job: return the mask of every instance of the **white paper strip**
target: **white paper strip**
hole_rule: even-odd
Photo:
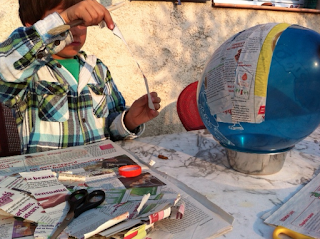
[[[148,104],[149,108],[155,110],[151,97],[150,93],[147,79],[144,74],[140,67],[139,63],[136,61],[132,52],[124,38],[116,24],[115,25],[113,30],[113,34],[120,38],[124,43],[129,51],[131,55],[135,61],[144,79],[145,84],[147,92],[148,98]],[[101,28],[101,25],[100,26]]]

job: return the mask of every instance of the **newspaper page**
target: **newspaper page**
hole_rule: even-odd
[[[174,239],[189,239],[216,238],[232,230],[232,225],[234,218],[219,207],[211,202],[204,196],[200,194],[183,183],[165,174],[154,169],[152,169],[152,174],[159,178],[168,184],[173,192],[180,194],[181,198],[178,205],[184,204],[184,214],[181,220],[161,220],[155,223],[155,230],[157,230],[169,233]]]
[[[96,234],[124,220],[148,216],[154,212],[174,204],[176,200],[177,195],[167,193],[159,198],[154,196],[164,194],[154,186],[161,186],[166,185],[148,173],[144,173],[137,177],[128,180],[124,178],[115,178],[115,174],[110,168],[117,165],[132,164],[136,164],[133,160],[123,155],[111,158],[98,162],[93,161],[81,168],[76,168],[60,174],[54,173],[50,170],[45,170],[33,172],[22,172],[20,174],[27,185],[17,191],[26,192],[25,197],[31,195],[36,198],[43,211],[49,214],[55,224],[44,224],[38,225],[34,231],[34,238],[49,238],[58,224],[66,213],[69,207],[66,207],[66,197],[69,191],[57,180],[59,179],[68,186],[70,191],[75,191],[76,189],[85,188],[92,190],[96,188],[106,190],[107,198],[106,203],[98,208],[98,210],[91,210],[83,214],[80,220],[76,220],[67,227],[65,231],[65,235],[80,238],[87,238]],[[14,177],[2,177],[2,186],[16,185]],[[154,195],[152,202],[148,201],[150,194],[146,192],[150,192]],[[117,194],[119,188],[125,192]],[[141,220],[136,220],[135,225],[141,223]],[[87,177],[82,176],[87,174]]]
[[[42,170],[44,171],[32,172],[24,172],[20,173],[23,179],[27,184],[28,188],[26,190],[37,200],[38,204],[42,207],[44,212],[52,219],[50,224],[46,224],[38,225],[35,230],[34,235],[35,238],[46,238],[50,236],[56,227],[65,217],[69,209],[69,206],[67,202],[68,195],[70,194],[69,190],[61,183],[57,179],[55,174],[50,170]]]
[[[268,78],[273,48],[272,47],[275,43],[279,33],[289,26],[285,24],[268,23],[255,26],[238,33],[230,38],[218,48],[206,66],[206,71],[203,75],[203,78],[208,106],[212,115],[216,115],[219,122],[234,123],[248,122],[251,123],[260,123],[264,121],[265,115],[267,88]]]
[[[302,234],[319,239],[320,237],[320,174],[319,174],[313,179],[291,198],[270,216],[264,221],[265,223],[278,226],[282,226]]]
[[[1,238],[10,238],[19,239],[17,238],[26,239],[34,239],[33,235],[36,227],[35,223],[20,221],[22,220],[17,220],[11,217],[0,216],[0,232]]]
[[[121,226],[119,228],[119,223],[127,219],[135,222],[132,226],[143,223],[141,220],[148,221],[147,217],[154,213],[159,211],[166,207],[170,207],[176,203],[177,195],[163,190],[165,184],[148,172],[144,172],[140,175],[132,178],[124,178],[119,176],[114,169],[122,166],[136,164],[132,159],[125,155],[121,155],[110,158],[106,158],[98,162],[94,161],[85,165],[81,168],[69,170],[72,176],[81,175],[86,175],[85,184],[81,187],[86,187],[91,190],[98,189],[103,189],[106,193],[106,203],[99,206],[99,210],[92,210],[85,212],[79,220],[75,220],[66,228],[65,233],[78,238],[87,238],[111,227],[118,223],[119,231],[123,231],[127,227]],[[63,178],[67,180],[67,174],[62,172]],[[63,184],[68,182],[64,179]],[[59,174],[59,179],[62,174]]]
[[[5,158],[0,159],[0,166],[7,170],[0,171],[2,180],[5,185],[13,186],[29,197],[34,194],[38,194],[35,198],[40,199],[43,195],[41,191],[55,195],[63,190],[62,184],[71,192],[84,188],[90,191],[100,188],[106,192],[106,201],[96,209],[88,210],[71,222],[65,230],[63,234],[79,238],[88,238],[96,233],[112,235],[116,233],[145,233],[154,235],[155,239],[160,235],[164,235],[168,238],[183,239],[195,238],[200,239],[213,238],[232,230],[233,217],[228,214],[205,198],[176,180],[153,170],[140,162],[132,155],[110,140],[106,140],[98,143],[59,150]],[[125,178],[119,175],[117,170],[120,166],[139,164],[142,169],[141,175],[131,178]],[[10,175],[17,175],[16,167],[7,167],[16,164],[25,180],[28,185],[17,179],[12,179]],[[67,208],[60,208],[57,215]],[[40,232],[42,224],[35,229]],[[42,209],[46,212],[49,209]]]
[[[17,217],[22,218],[28,221],[40,223],[51,221],[47,214],[42,212],[43,209],[38,204],[36,200],[28,195],[24,193],[18,191],[5,188],[0,188],[0,208],[3,212],[0,213],[3,215],[7,215],[7,216],[11,215]]]

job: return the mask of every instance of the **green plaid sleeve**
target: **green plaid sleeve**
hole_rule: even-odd
[[[68,31],[63,34],[55,36],[51,36],[47,32],[54,27],[64,23],[59,14],[53,13],[44,19],[38,22],[34,25],[30,27],[21,27],[14,30],[6,40],[0,44],[0,102],[3,102],[11,105],[15,102],[16,95],[21,94],[21,92],[28,84],[27,82],[37,70],[51,60],[51,55],[59,51],[72,41],[71,33]]]
[[[68,44],[72,42],[72,34],[68,31],[60,35],[52,36],[47,33],[49,30],[64,23],[59,14],[58,13],[54,13],[39,21],[30,27],[21,27],[14,30],[8,38],[4,42],[0,43],[0,74],[1,80],[9,82],[21,82],[23,81],[39,69],[39,68],[51,60],[51,55],[60,51]]]

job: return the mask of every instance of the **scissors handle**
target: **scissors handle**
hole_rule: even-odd
[[[282,239],[278,236],[281,234],[283,234],[289,236],[294,239],[314,239],[314,238],[307,236],[291,230],[287,228],[281,226],[277,226],[274,231],[273,234],[273,239]]]
[[[68,200],[70,205],[70,210],[74,210],[74,218],[78,217],[79,215],[88,210],[96,207],[100,205],[105,199],[105,192],[102,190],[95,190],[88,194],[88,192],[86,189],[82,189],[76,191],[71,194]],[[76,198],[78,194],[80,197]]]

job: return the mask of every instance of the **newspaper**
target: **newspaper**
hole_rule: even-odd
[[[207,64],[203,75],[203,79],[207,101],[211,114],[216,116],[218,122],[232,123],[236,124],[230,128],[236,130],[243,129],[240,122],[255,123],[259,123],[264,122],[266,103],[268,78],[272,53],[272,48],[279,34],[290,25],[284,24],[269,23],[255,26],[238,33],[230,38],[217,49]]]
[[[270,216],[264,221],[265,223],[278,226],[282,226],[302,234],[319,239],[320,237],[320,174],[319,174],[313,179],[291,198]]]
[[[0,158],[0,188],[13,191],[15,195],[22,195],[33,200],[37,200],[45,220],[40,217],[30,221],[22,220],[23,226],[28,233],[23,234],[35,238],[49,238],[63,218],[68,209],[65,196],[78,189],[86,188],[90,193],[90,190],[101,189],[106,192],[106,201],[96,209],[88,210],[72,221],[64,231],[62,236],[72,236],[76,238],[89,238],[96,234],[110,238],[114,238],[183,239],[195,238],[197,239],[214,238],[232,230],[233,217],[211,202],[206,198],[179,181],[153,169],[142,163],[130,153],[111,141],[107,140],[98,143],[52,151],[4,158]],[[0,238],[10,238],[11,231],[11,238],[19,238],[20,234],[14,237],[14,229],[17,222],[3,209],[4,214],[0,214],[0,227],[7,235],[0,233]],[[133,178],[125,178],[120,176],[117,170],[119,166],[138,164],[142,167],[142,174]],[[54,204],[50,199],[54,198]]]

